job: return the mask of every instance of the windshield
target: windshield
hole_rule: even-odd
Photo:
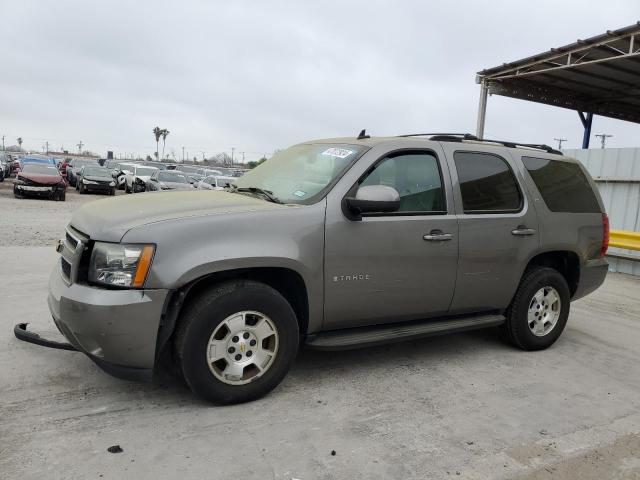
[[[136,176],[149,176],[153,174],[157,169],[156,168],[146,167],[136,167],[135,172]]]
[[[170,171],[161,171],[158,175],[158,180],[162,182],[188,183],[186,178],[183,174]]]
[[[34,163],[29,163],[24,166],[23,173],[32,173],[50,175],[60,175],[56,167],[43,165]]]
[[[284,203],[311,204],[325,193],[325,189],[343,173],[349,165],[365,151],[367,147],[345,144],[306,144],[291,147],[275,154],[268,160],[246,173],[235,181],[235,185],[239,188],[255,187],[272,192],[274,196]]]
[[[111,178],[111,171],[105,168],[101,167],[85,167],[83,174],[85,176],[104,177]]]

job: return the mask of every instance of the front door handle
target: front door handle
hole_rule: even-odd
[[[434,230],[427,234],[422,237],[426,241],[448,241],[452,239],[452,234],[446,233],[441,232],[443,231],[438,230]]]
[[[519,225],[517,228],[511,231],[512,235],[519,236],[528,236],[533,235],[535,234],[535,230],[522,225]]]

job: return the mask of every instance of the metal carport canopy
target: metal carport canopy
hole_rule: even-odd
[[[584,148],[588,147],[593,114],[617,119],[640,123],[640,21],[633,25],[557,48],[553,48],[547,52],[478,72],[476,79],[481,85],[481,94],[478,115],[477,136],[483,138],[487,93],[516,98],[578,111],[585,128]]]

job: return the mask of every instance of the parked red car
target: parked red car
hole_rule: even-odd
[[[18,173],[14,185],[14,196],[17,198],[22,198],[26,196],[34,196],[45,197],[54,200],[65,201],[67,184],[64,179],[56,167],[51,165],[37,164],[32,164],[26,163],[23,170]]]

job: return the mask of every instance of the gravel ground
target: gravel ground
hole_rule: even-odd
[[[82,195],[78,194],[72,186],[68,188],[65,202],[52,201],[35,198],[15,199],[13,193],[13,178],[0,182],[0,209],[3,213],[0,217],[0,246],[32,246],[53,245],[63,233],[65,225],[69,222],[73,211],[81,205],[89,201],[93,201],[108,197],[96,194]],[[125,194],[121,190],[116,194]]]
[[[613,273],[596,293],[573,304],[567,329],[555,346],[544,352],[520,352],[499,341],[493,329],[355,351],[328,353],[302,351],[291,372],[280,387],[262,400],[239,406],[215,407],[195,399],[180,380],[166,375],[151,385],[127,382],[110,377],[79,353],[52,350],[16,341],[11,330],[16,321],[31,321],[33,329],[55,336],[46,305],[47,277],[57,258],[51,244],[60,236],[74,208],[97,197],[69,194],[65,203],[36,200],[13,200],[7,185],[0,185],[1,258],[0,283],[5,287],[0,318],[0,479],[114,478],[156,479],[160,478],[325,479],[447,479],[640,479],[640,279]],[[107,447],[121,446],[122,453],[108,453]]]

